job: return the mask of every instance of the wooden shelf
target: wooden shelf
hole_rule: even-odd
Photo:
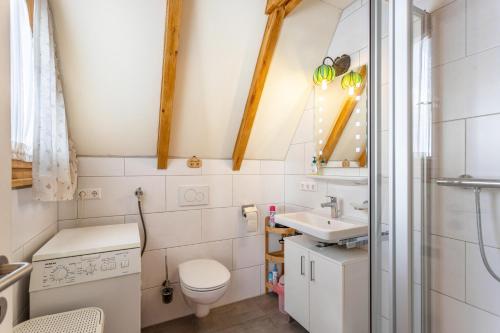
[[[275,263],[283,264],[284,262],[284,250],[281,250],[279,251],[267,253],[266,254],[265,258],[269,261]]]
[[[283,235],[291,235],[295,233],[295,229],[291,228],[279,228],[267,226],[266,225],[265,230],[266,232]]]
[[[265,283],[266,288],[270,291],[274,290],[273,289],[273,284],[267,281]]]

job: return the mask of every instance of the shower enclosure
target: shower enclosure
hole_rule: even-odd
[[[370,64],[369,68],[370,92],[369,144],[370,194],[371,322],[372,332],[417,333],[500,332],[500,156],[498,149],[500,142],[500,36],[500,1],[491,0],[370,0]]]

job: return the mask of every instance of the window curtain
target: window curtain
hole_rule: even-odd
[[[76,185],[76,153],[69,137],[63,93],[57,66],[56,51],[53,33],[53,26],[52,15],[47,0],[35,0],[33,24],[34,83],[35,91],[34,106],[35,114],[34,127],[33,172],[33,190],[35,199],[43,201],[50,201],[73,200]]]
[[[10,0],[10,36],[11,54],[10,58],[11,64],[11,147],[13,159],[31,162],[33,157],[33,131],[34,113],[33,106],[34,100],[33,91],[33,61],[32,34],[29,21],[29,16],[26,1],[22,0]]]
[[[413,99],[414,103],[413,120],[413,145],[414,152],[429,158],[432,154],[432,66],[431,43],[431,19],[429,13],[421,13],[414,21],[414,36],[413,59]]]

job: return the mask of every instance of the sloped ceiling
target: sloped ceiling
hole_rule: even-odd
[[[156,147],[161,77],[166,0],[49,0],[54,12],[55,32],[71,133],[79,155],[152,156],[156,154]],[[199,156],[205,158],[230,158],[242,116],[267,17],[264,13],[266,0],[184,0],[170,152],[171,157]],[[311,73],[324,56],[337,24],[341,10],[320,0],[305,0],[285,21],[270,70],[245,158],[265,159],[283,159],[311,89]]]

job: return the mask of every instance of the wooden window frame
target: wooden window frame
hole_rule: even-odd
[[[17,189],[24,188],[32,186],[32,163],[18,160],[12,159],[12,164],[11,189]],[[32,30],[33,28],[34,0],[26,0],[29,16],[30,26]]]

